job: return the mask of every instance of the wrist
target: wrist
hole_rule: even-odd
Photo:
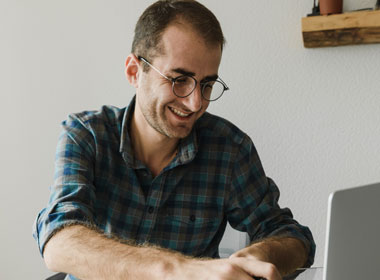
[[[242,257],[254,259],[265,262],[270,262],[270,258],[268,252],[259,244],[261,243],[255,243],[257,244],[253,244],[234,253],[234,254],[230,256],[230,258],[237,257]]]

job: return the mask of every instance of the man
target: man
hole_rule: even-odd
[[[222,54],[224,39],[219,23],[213,14],[197,1],[159,1],[149,6],[137,22],[132,50],[126,61],[126,78],[136,90],[136,96],[127,108],[103,107],[99,112],[85,112],[71,115],[63,124],[63,132],[60,138],[57,153],[55,180],[48,206],[38,215],[34,234],[47,266],[50,270],[68,273],[67,279],[249,279],[253,276],[276,280],[295,271],[299,267],[310,266],[313,261],[315,247],[310,231],[293,220],[290,210],[280,208],[277,203],[279,192],[273,181],[266,177],[253,144],[249,137],[228,121],[205,112],[210,102],[219,98],[228,87],[219,77],[218,70]],[[227,259],[218,259],[218,249],[227,221],[235,228],[249,233],[253,244],[237,252]]]

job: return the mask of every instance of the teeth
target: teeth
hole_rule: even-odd
[[[171,108],[170,106],[171,111],[176,114],[182,117],[187,117],[191,114],[185,114],[178,110],[174,108]]]

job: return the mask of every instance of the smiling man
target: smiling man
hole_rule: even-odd
[[[221,45],[214,42],[208,42],[199,36],[195,30],[182,19],[178,18],[167,27],[162,35],[160,46],[162,53],[154,59],[154,66],[145,58],[130,53],[126,63],[126,74],[129,81],[136,89],[136,104],[131,126],[131,134],[134,151],[138,159],[143,160],[155,177],[172,160],[177,151],[179,139],[185,138],[190,134],[195,123],[205,112],[211,99],[218,98],[225,88],[216,85],[213,96],[212,91],[214,84],[223,84],[217,80],[218,70],[222,53]],[[139,71],[144,63],[154,71]],[[148,52],[148,57],[152,56]]]
[[[224,43],[224,37],[218,21],[208,9],[196,1],[172,1],[157,1],[146,9],[136,25],[132,52],[126,60],[126,77],[137,93],[127,108],[104,107],[99,111],[72,114],[63,124],[63,131],[58,144],[55,177],[48,206],[41,211],[35,223],[34,234],[48,269],[67,273],[66,279],[250,279],[254,276],[275,280],[292,273],[299,267],[310,266],[313,261],[315,246],[310,230],[295,221],[290,210],[278,206],[279,190],[272,180],[266,177],[253,143],[249,137],[230,122],[205,112],[210,103],[219,99],[228,87],[218,74]],[[227,259],[219,259],[218,247],[228,221],[236,229],[249,233],[252,245],[237,252]]]

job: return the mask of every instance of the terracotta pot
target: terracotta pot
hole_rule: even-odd
[[[343,1],[344,0],[319,0],[320,12],[323,15],[335,14],[342,13]]]

